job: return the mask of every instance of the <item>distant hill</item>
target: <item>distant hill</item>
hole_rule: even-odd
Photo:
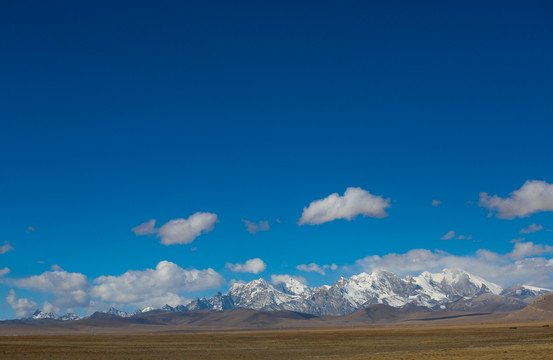
[[[553,321],[553,294],[545,295],[523,309],[510,314],[506,318],[506,320],[514,322],[535,322],[540,321],[549,322]]]

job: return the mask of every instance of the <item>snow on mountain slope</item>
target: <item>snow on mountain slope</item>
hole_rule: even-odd
[[[408,276],[401,278],[392,272],[377,270],[370,273],[363,273],[346,278],[341,278],[333,284],[312,288],[289,276],[273,276],[273,284],[261,279],[245,283],[236,283],[224,294],[219,292],[210,298],[198,298],[187,304],[174,307],[166,305],[160,310],[167,311],[208,310],[224,311],[236,308],[259,310],[284,310],[323,315],[344,315],[373,304],[383,304],[398,308],[407,306],[424,307],[436,310],[449,308],[466,309],[482,307],[493,308],[493,301],[504,308],[516,307],[522,304],[528,304],[545,294],[553,293],[553,290],[524,285],[517,285],[504,290],[498,285],[460,269],[445,269],[438,273],[424,272],[417,276]],[[119,317],[129,317],[155,309],[150,307],[130,313],[111,308],[103,313]],[[61,319],[56,315],[37,310],[31,319]]]
[[[370,274],[362,273],[351,277],[347,279],[343,278],[336,282],[333,286],[339,287],[343,295],[346,300],[355,307],[359,307],[365,304],[371,304],[380,303],[395,307],[399,307],[408,303],[408,298],[406,295],[410,290],[409,282],[407,283],[396,275],[388,271],[377,270]]]
[[[30,319],[36,320],[53,319],[59,319],[59,316],[58,316],[51,312],[44,312],[39,309],[38,309],[31,315]]]
[[[445,269],[438,273],[432,274],[428,272],[424,272],[418,277],[424,277],[430,283],[441,289],[441,292],[449,296],[461,296],[467,298],[476,296],[486,292],[490,292],[497,295],[503,291],[502,287],[477,276],[460,269]]]

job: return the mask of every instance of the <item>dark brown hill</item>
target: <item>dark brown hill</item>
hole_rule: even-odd
[[[508,321],[517,322],[539,322],[537,321],[552,322],[553,320],[553,294],[549,294],[542,297],[533,303],[529,305],[523,309],[507,315],[505,319]]]
[[[387,324],[394,323],[406,317],[404,313],[397,309],[386,305],[380,304],[373,304],[375,305],[370,305],[362,309],[356,311],[348,315],[344,316],[344,319],[350,322],[355,322],[375,324]]]

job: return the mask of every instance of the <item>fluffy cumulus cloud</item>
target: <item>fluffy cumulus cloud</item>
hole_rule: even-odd
[[[246,229],[249,233],[254,234],[261,231],[268,231],[270,228],[269,222],[265,221],[253,222],[246,219],[241,220],[245,223]]]
[[[33,313],[37,308],[37,304],[33,301],[25,298],[21,298],[17,299],[15,291],[11,289],[6,297],[6,301],[15,312],[16,317],[27,317]]]
[[[209,232],[214,229],[214,225],[218,220],[217,215],[212,213],[197,212],[186,219],[177,219],[171,220],[163,225],[158,231],[158,235],[161,239],[161,243],[165,245],[180,244],[187,244],[192,242],[197,237],[203,233]]]
[[[515,242],[514,248],[512,252],[507,255],[517,260],[532,256],[541,255],[547,253],[553,253],[553,246],[535,244],[532,242]]]
[[[372,195],[367,191],[357,187],[348,187],[342,197],[336,193],[332,194],[325,198],[311,202],[308,207],[304,207],[302,215],[297,224],[302,225],[307,224],[312,225],[316,225],[332,221],[338,219],[343,219],[350,220],[354,218],[358,215],[362,215],[370,217],[382,218],[387,216],[386,209],[390,207],[390,198],[386,199],[380,196]]]
[[[104,310],[107,302],[119,306],[160,307],[166,304],[175,305],[187,303],[188,299],[182,296],[183,292],[199,291],[219,288],[224,280],[214,269],[201,270],[193,269],[184,269],[173,263],[166,261],[160,261],[154,269],[148,269],[140,271],[130,270],[119,276],[100,276],[90,283],[84,274],[67,272],[56,266],[54,271],[46,271],[41,274],[19,279],[3,278],[3,282],[20,288],[42,292],[54,298],[52,303],[45,301],[42,307],[58,313],[64,308],[74,312],[76,308],[85,308],[89,310]],[[16,312],[16,316],[26,316],[28,312],[37,308],[37,304],[27,299],[16,299],[14,290],[9,296],[8,303]],[[10,272],[9,268],[0,269],[0,277]]]
[[[161,244],[165,245],[182,244],[192,243],[197,237],[204,233],[212,231],[216,222],[218,222],[218,218],[216,214],[207,212],[197,212],[186,219],[182,218],[170,220],[159,228],[160,229],[155,228],[156,220],[152,219],[137,226],[131,229],[136,235],[147,235],[156,234],[161,240]]]
[[[156,221],[155,219],[152,219],[139,225],[131,229],[131,231],[135,233],[137,235],[149,235],[154,234],[158,231],[155,227]]]
[[[538,225],[534,223],[525,228],[521,229],[519,233],[524,234],[531,233],[535,232],[540,231],[544,228],[543,227],[542,225]]]
[[[339,267],[335,264],[327,265],[328,264],[323,265],[319,265],[315,263],[311,263],[309,264],[301,264],[296,266],[296,269],[301,271],[310,272],[315,272],[319,273],[324,276],[326,274],[325,270],[327,269],[334,270],[335,270]]]
[[[5,243],[4,241],[4,245],[0,246],[0,254],[3,254],[9,251],[13,250],[13,248],[10,244],[10,243],[6,241]]]
[[[80,273],[72,273],[64,271],[47,271],[41,274],[15,280],[15,284],[17,287],[54,294],[56,297],[55,306],[64,307],[84,307],[88,305],[90,300],[87,290],[90,285],[86,276]]]
[[[382,256],[375,255],[366,257],[357,261],[357,265],[364,271],[373,271],[379,269],[391,271],[400,275],[417,274],[423,271],[438,272],[445,268],[458,268],[463,269],[504,286],[510,286],[518,283],[553,288],[553,259],[537,256],[552,252],[553,247],[516,242],[513,251],[507,254],[500,254],[487,250],[478,250],[474,254],[462,256],[456,256],[440,250],[414,249],[402,254],[393,253]]]
[[[226,266],[228,268],[233,272],[243,272],[255,274],[262,272],[266,269],[266,263],[262,259],[258,258],[247,260],[244,264],[238,263],[237,264],[227,263]]]
[[[543,181],[527,180],[520,189],[511,192],[509,197],[503,198],[496,195],[491,196],[484,192],[480,193],[480,197],[479,206],[489,209],[491,213],[496,212],[497,218],[511,219],[518,217],[524,217],[542,211],[553,211],[553,185]]]
[[[178,294],[187,291],[196,291],[219,288],[223,282],[223,278],[214,270],[210,268],[205,270],[189,269],[184,269],[169,261],[160,261],[155,269],[137,270],[130,270],[119,276],[101,276],[94,280],[94,285],[90,291],[90,295],[103,301],[124,304],[132,304],[138,306],[162,306],[167,303],[171,305],[181,304],[186,300]]]

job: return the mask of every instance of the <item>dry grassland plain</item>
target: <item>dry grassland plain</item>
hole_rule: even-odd
[[[502,325],[414,327],[386,327],[355,329],[296,330],[186,333],[180,334],[68,336],[0,336],[0,359],[192,359],[363,359],[549,359],[553,358],[553,328],[533,324],[529,325]]]

